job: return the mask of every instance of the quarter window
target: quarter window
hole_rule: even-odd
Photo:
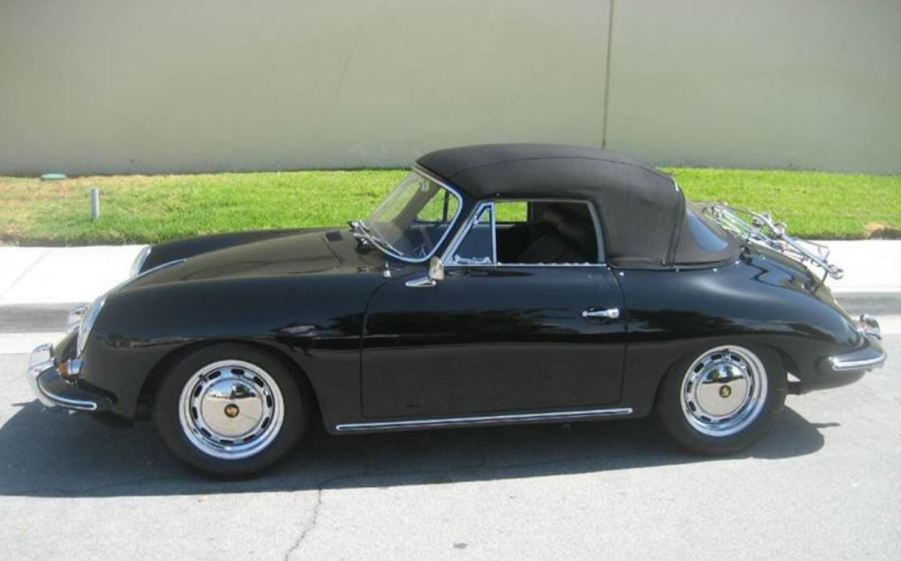
[[[483,265],[495,263],[493,231],[494,223],[494,208],[489,205],[481,208],[476,219],[463,239],[454,251],[452,259],[454,264],[463,265]]]

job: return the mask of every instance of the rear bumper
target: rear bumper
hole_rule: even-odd
[[[32,351],[26,375],[33,392],[40,402],[48,408],[63,410],[98,412],[107,411],[111,404],[109,399],[79,387],[77,383],[67,382],[60,374],[54,354],[54,348],[52,344],[44,344],[37,347]]]
[[[818,363],[818,371],[802,378],[799,390],[791,393],[800,393],[843,386],[853,383],[859,380],[869,371],[880,368],[884,365],[887,355],[881,346],[878,338],[874,336],[866,336],[862,347],[851,351],[823,357]]]
[[[864,314],[859,317],[857,330],[863,337],[864,344],[861,348],[848,352],[830,356],[820,364],[820,368],[823,373],[829,375],[849,375],[862,374],[867,371],[877,368],[881,368],[884,364],[887,356],[881,345],[881,329],[878,321],[871,316]]]
[[[839,374],[861,372],[865,372],[876,368],[880,368],[884,365],[886,358],[886,354],[878,343],[868,339],[868,346],[853,352],[830,356],[824,363],[824,368],[828,374]]]

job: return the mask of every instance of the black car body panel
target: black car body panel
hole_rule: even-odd
[[[141,269],[134,272],[140,273],[166,263],[179,259],[185,259],[197,255],[248,243],[308,232],[319,231],[325,229],[284,229],[282,230],[267,230],[225,233],[200,236],[172,241],[153,245],[152,250],[143,263]]]
[[[626,343],[624,322],[588,322],[580,316],[587,299],[604,308],[622,307],[622,295],[611,270],[605,266],[558,270],[524,267],[451,271],[435,290],[410,290],[402,279],[393,279],[374,295],[368,307],[362,355],[363,416],[375,418],[434,415],[454,415],[509,410],[560,408],[614,404],[619,400]]]
[[[151,274],[109,296],[85,352],[85,363],[90,365],[82,377],[86,382],[105,388],[118,396],[114,411],[125,416],[133,416],[138,398],[149,374],[179,351],[210,341],[245,341],[271,348],[303,370],[310,382],[324,412],[334,413],[338,419],[358,414],[359,398],[346,393],[347,388],[359,388],[359,351],[365,305],[372,292],[384,283],[384,258],[376,252],[367,254],[356,252],[354,239],[345,232],[328,242],[324,233],[312,232],[247,244],[204,254]]]

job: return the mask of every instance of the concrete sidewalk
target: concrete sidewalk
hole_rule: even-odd
[[[7,305],[66,303],[79,303],[91,301],[128,277],[131,265],[143,245],[125,245],[121,246],[93,246],[62,248],[28,247],[0,247],[0,306]]]
[[[51,304],[88,302],[127,278],[132,261],[143,246],[130,245],[126,246],[94,246],[67,248],[36,248],[0,247],[0,306],[9,305]],[[838,293],[901,293],[901,240],[870,240],[866,241],[826,241],[832,252],[832,260],[846,271],[843,280],[827,282]]]

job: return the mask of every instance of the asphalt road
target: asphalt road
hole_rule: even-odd
[[[211,482],[185,472],[168,457],[149,424],[130,429],[110,428],[82,415],[67,415],[44,410],[31,397],[24,375],[26,355],[0,355],[0,557],[11,560],[232,559],[454,559],[675,559],[682,560],[901,559],[901,336],[891,334],[885,341],[890,357],[887,367],[846,388],[791,397],[770,434],[743,456],[715,460],[684,454],[648,421],[476,429],[368,436],[331,437],[316,433],[280,469],[252,482]]]

